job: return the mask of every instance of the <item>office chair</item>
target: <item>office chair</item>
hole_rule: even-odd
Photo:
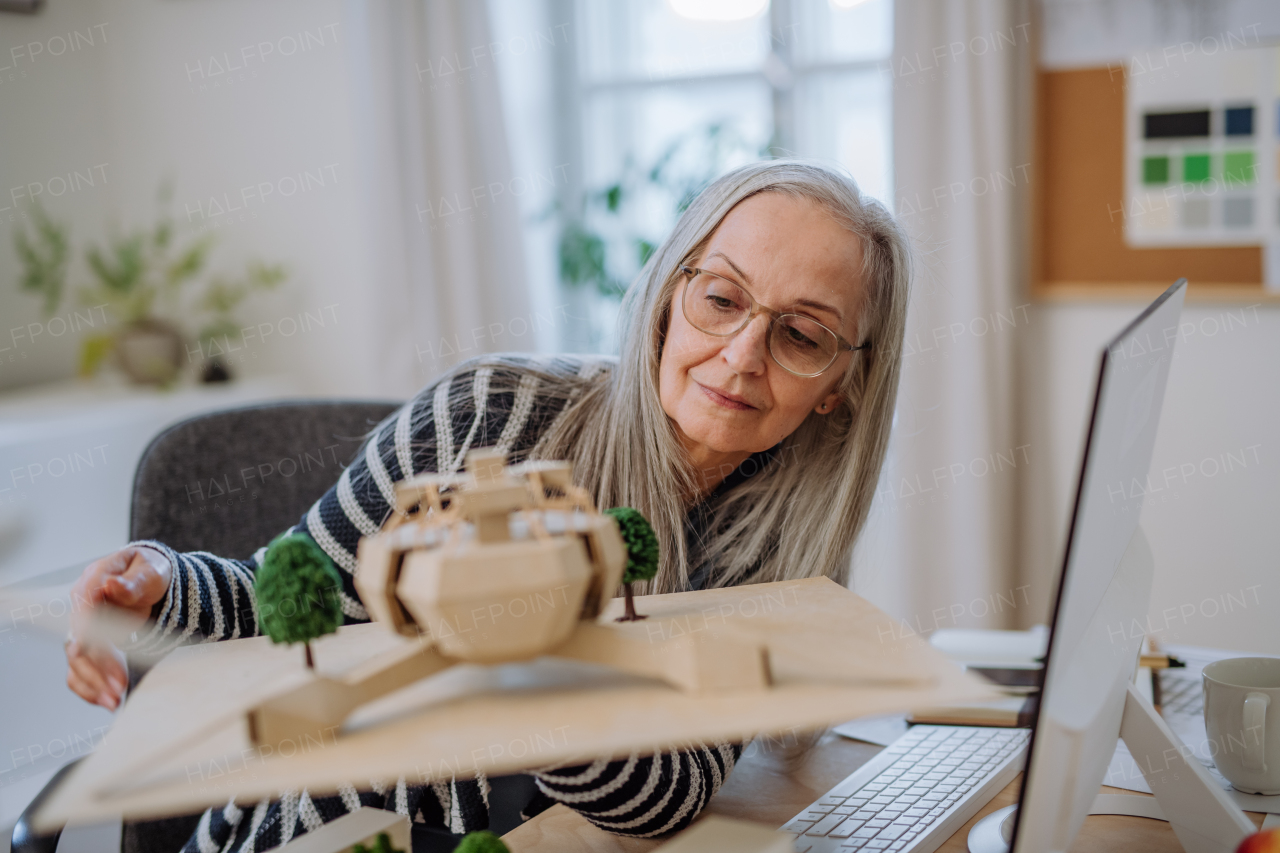
[[[130,540],[155,539],[181,551],[202,550],[242,560],[301,519],[303,513],[337,481],[342,469],[353,458],[366,434],[401,404],[390,402],[342,401],[300,401],[245,407],[196,416],[170,427],[154,438],[142,455],[135,474],[130,521]],[[121,846],[123,853],[177,852],[192,834],[199,819],[199,814],[123,825]],[[70,764],[55,775],[24,812],[12,831],[12,853],[54,853],[61,832],[38,836],[31,831],[30,817],[71,769]],[[144,674],[131,665],[130,686]]]

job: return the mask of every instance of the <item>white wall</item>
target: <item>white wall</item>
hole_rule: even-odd
[[[378,189],[357,85],[367,79],[364,5],[333,0],[222,0],[216,3],[176,3],[153,0],[86,0],[74,3],[52,2],[37,16],[0,15],[0,69],[0,137],[0,347],[0,389],[70,375],[78,342],[73,334],[22,337],[15,348],[9,329],[43,321],[35,298],[15,292],[18,270],[10,236],[26,202],[13,203],[11,190],[100,164],[98,184],[56,197],[46,190],[42,198],[51,214],[72,224],[75,247],[102,237],[110,221],[125,227],[152,223],[157,187],[167,177],[175,183],[175,212],[184,227],[212,230],[218,238],[212,266],[235,273],[252,257],[286,264],[291,276],[284,288],[245,306],[243,322],[269,324],[270,335],[247,337],[231,360],[242,375],[289,373],[315,393],[409,395],[422,380],[404,367],[413,357],[412,340],[380,340],[384,312],[395,309],[362,297],[378,268],[367,207]],[[50,56],[70,31],[95,34],[96,44]],[[28,43],[42,43],[45,49],[31,59]],[[213,202],[238,209],[216,214]],[[86,280],[81,266],[72,280]]]
[[[13,199],[40,190],[56,177],[52,190],[64,194],[55,200],[45,193],[47,211],[68,222],[79,237],[104,222],[116,184],[114,153],[94,131],[110,123],[105,74],[116,33],[96,3],[87,2],[77,8],[57,3],[39,17],[0,14],[0,185],[0,388],[66,376],[74,370],[75,343],[66,331],[56,340],[39,325],[43,319],[37,299],[18,291],[18,269],[12,239],[14,228],[23,221],[23,205]],[[65,43],[67,32],[77,29],[96,43],[70,51]],[[73,193],[58,182],[77,170],[83,178]],[[54,35],[65,40],[51,46],[60,56],[50,56],[45,46]],[[44,54],[29,59],[31,42],[39,42]]]
[[[1166,66],[1175,68],[1191,54],[1238,48],[1243,42],[1252,45],[1280,40],[1280,6],[1272,0],[1095,0],[1040,0],[1043,29],[1040,59],[1042,67],[1059,69],[1123,64],[1136,71],[1158,71]]]
[[[1141,518],[1154,550],[1157,573],[1147,632],[1164,641],[1280,654],[1280,632],[1275,629],[1280,598],[1280,478],[1280,311],[1277,306],[1190,304],[1183,311],[1183,335],[1177,340],[1151,472],[1151,490]],[[1061,552],[1078,470],[1085,421],[1101,345],[1140,311],[1140,304],[1042,303],[1034,308],[1033,325],[1039,333],[1023,341],[1027,346],[1023,398],[1027,437],[1037,462],[1026,471],[1024,568],[1038,601],[1029,613],[1047,614],[1052,580],[1060,568]]]

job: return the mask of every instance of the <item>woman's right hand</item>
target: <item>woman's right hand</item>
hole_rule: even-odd
[[[69,666],[67,680],[68,687],[86,701],[113,710],[118,706],[127,685],[127,671],[123,653],[112,645],[86,639],[86,627],[97,609],[106,606],[114,607],[136,619],[139,628],[149,618],[154,605],[166,596],[172,576],[172,569],[168,557],[158,549],[142,546],[130,546],[89,564],[71,590],[72,612],[72,628],[65,647]]]

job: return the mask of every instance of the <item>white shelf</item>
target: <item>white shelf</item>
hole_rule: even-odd
[[[169,424],[200,413],[300,395],[299,385],[285,377],[259,377],[222,384],[179,386],[168,391],[127,385],[113,379],[67,381],[0,395],[0,586],[89,562],[127,542],[131,487],[136,464],[150,440]]]

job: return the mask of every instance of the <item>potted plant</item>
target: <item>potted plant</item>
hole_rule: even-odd
[[[282,267],[251,263],[238,279],[204,275],[213,241],[208,235],[181,241],[166,208],[171,193],[161,189],[162,213],[154,227],[110,235],[103,246],[91,245],[84,254],[91,282],[77,289],[77,298],[84,305],[102,306],[115,322],[109,329],[87,335],[82,341],[78,370],[83,377],[95,374],[110,355],[133,382],[166,386],[178,378],[187,349],[187,338],[179,318],[208,317],[199,334],[200,340],[236,327],[231,314],[252,292],[273,288],[286,278]],[[20,287],[41,297],[47,317],[56,313],[65,295],[71,252],[68,227],[51,219],[38,203],[32,207],[33,234],[21,227],[15,234],[15,245],[23,270]]]

